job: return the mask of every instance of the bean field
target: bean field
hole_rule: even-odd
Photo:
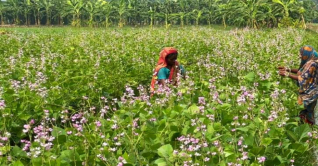
[[[314,154],[318,136],[317,127],[301,123],[298,114],[303,108],[297,104],[297,83],[278,75],[277,66],[288,66],[295,69],[299,67],[298,53],[301,46],[309,44],[317,49],[318,43],[316,39],[317,35],[314,31],[288,28],[256,30],[252,29],[225,29],[206,27],[166,28],[124,28],[120,29],[66,28],[14,28],[0,29],[0,164],[16,166],[31,165],[35,166],[46,165],[88,165],[127,166],[156,165],[163,166],[218,165],[222,166],[295,165],[301,166],[317,164]],[[149,89],[153,71],[162,47],[173,46],[179,50],[178,60],[187,70],[187,79],[180,81],[178,87],[169,87],[164,91],[149,98]]]

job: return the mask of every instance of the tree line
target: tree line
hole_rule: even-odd
[[[313,22],[318,18],[317,6],[317,2],[312,0],[0,0],[0,21],[1,25],[11,24],[20,25],[67,25],[78,26],[101,27],[117,26],[121,27],[125,26],[155,26],[160,25],[168,28],[171,25],[178,25],[182,26],[189,25],[202,25],[221,24],[225,27],[229,25],[233,26],[258,28],[267,27],[294,26],[300,27],[305,26],[305,22]]]

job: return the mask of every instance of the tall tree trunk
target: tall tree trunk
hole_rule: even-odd
[[[123,19],[121,13],[120,16],[119,24],[118,24],[121,29],[123,26]]]
[[[24,24],[28,26],[28,19],[26,11],[24,14],[25,19],[26,19]]]
[[[28,23],[27,21],[28,26],[29,25],[31,24],[31,18],[29,14],[27,16]]]
[[[33,14],[33,15],[35,23],[34,22],[35,26],[37,24],[36,13],[34,9]]]
[[[181,24],[182,29],[184,26],[184,16],[182,15],[180,16]]]
[[[37,18],[37,25],[40,26],[40,11],[39,10],[41,9],[38,9]]]
[[[46,10],[46,17],[47,15],[46,25],[48,25],[49,27],[50,23],[50,14],[48,10]]]
[[[108,21],[109,23],[109,18],[110,17],[106,16],[106,22],[105,20],[106,27],[107,29],[109,25]]]
[[[168,14],[165,14],[165,26],[167,30],[168,27]]]
[[[150,25],[151,29],[153,29],[153,16],[151,16],[150,20],[151,18]]]
[[[226,25],[225,16],[223,14],[222,20],[224,28],[224,30],[227,26]]]
[[[93,14],[90,14],[89,25],[89,27],[93,27]]]
[[[19,17],[18,13],[16,13],[15,24],[18,25],[19,23]]]
[[[4,25],[4,18],[2,13],[0,13],[1,26],[2,25]]]
[[[307,28],[304,17],[303,18],[303,14],[301,15],[302,19],[302,22],[304,29],[308,29]]]
[[[58,24],[61,25],[62,25],[62,19],[60,14],[59,13],[58,20]]]

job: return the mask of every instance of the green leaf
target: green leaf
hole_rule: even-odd
[[[262,145],[267,146],[272,142],[272,139],[270,138],[263,138],[261,142]]]
[[[194,104],[189,107],[187,112],[193,114],[191,115],[199,113],[199,107],[196,105]]]
[[[169,144],[161,146],[158,150],[158,155],[165,158],[170,158],[168,157],[172,156],[173,150],[172,146]]]
[[[297,140],[300,141],[304,138],[307,137],[308,137],[308,132],[312,131],[311,130],[309,126],[310,125],[305,124],[303,125],[298,126],[295,130],[295,132],[297,135],[299,139]]]
[[[264,151],[264,147],[253,147],[250,152],[252,152],[249,154],[253,154],[255,156],[263,155]]]
[[[216,107],[217,109],[226,110],[230,109],[232,105],[227,103],[223,103],[225,104],[219,105]]]
[[[60,159],[62,164],[74,162],[74,160],[78,160],[80,158],[77,152],[73,150],[65,150],[61,152],[61,156],[57,159]]]
[[[295,141],[297,141],[298,140],[296,135],[292,132],[288,130],[287,131],[287,135],[293,139]]]
[[[220,122],[215,123],[213,125],[213,129],[214,127],[215,131],[219,131],[222,130],[222,126]]]
[[[27,156],[26,152],[21,149],[20,147],[16,146],[13,147],[11,152],[12,156],[17,157],[27,157]]]
[[[16,161],[12,163],[12,166],[24,166],[24,164],[20,161]]]
[[[61,135],[66,135],[66,131],[63,129],[58,127],[54,127],[52,132],[52,136],[57,137]]]
[[[25,113],[20,113],[22,114],[18,115],[19,119],[26,121],[32,116]]]
[[[285,161],[281,156],[277,155],[275,158],[281,163],[285,163]]]
[[[239,128],[236,128],[236,130],[243,131],[243,132],[247,132],[248,131],[248,127],[243,127]]]
[[[251,82],[254,82],[255,77],[255,73],[253,72],[248,73],[246,76],[243,77],[248,81]]]
[[[266,82],[262,82],[261,85],[264,89],[265,87],[265,90],[269,90],[272,84],[270,81],[264,81]]]
[[[160,158],[156,160],[155,163],[156,164],[159,166],[167,166],[167,164],[164,158]]]
[[[233,150],[227,149],[225,149],[224,153],[225,157],[228,157],[234,154]]]
[[[38,158],[40,157],[37,158],[33,158],[31,161],[32,165],[37,166],[42,166],[42,158]]]
[[[214,129],[212,124],[209,124],[207,128],[207,133],[212,135],[214,133]]]

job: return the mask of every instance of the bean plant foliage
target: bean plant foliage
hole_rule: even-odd
[[[303,108],[297,104],[297,87],[295,82],[279,76],[275,67],[281,65],[297,68],[299,64],[297,57],[299,48],[305,44],[317,45],[311,32],[295,29],[280,29],[264,30],[242,29],[222,30],[205,27],[189,27],[182,29],[141,28],[113,29],[74,29],[68,28],[18,29],[2,30],[10,32],[0,35],[0,115],[0,165],[20,166],[25,165],[126,165],[157,165],[161,166],[176,165],[219,165],[223,166],[258,165],[316,165],[315,154],[318,135],[316,127],[301,123],[297,115]],[[166,46],[173,46],[179,50],[178,61],[185,66],[187,73],[186,80],[181,79],[177,88],[172,86],[160,89],[151,99],[148,92],[153,69],[158,59],[160,50]]]

